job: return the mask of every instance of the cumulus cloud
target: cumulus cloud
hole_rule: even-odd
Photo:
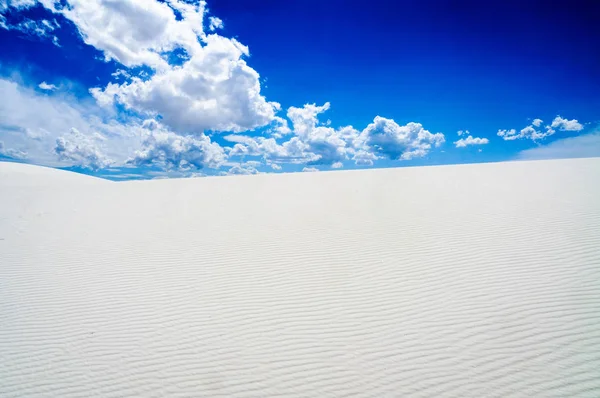
[[[497,135],[506,141],[509,141],[521,139],[529,139],[535,141],[540,140],[555,134],[556,130],[563,131],[581,131],[584,127],[576,120],[567,120],[557,115],[550,125],[546,125],[544,129],[540,129],[543,122],[541,119],[534,119],[530,125],[518,131],[514,129],[499,129]]]
[[[70,132],[56,139],[56,144],[54,148],[54,152],[60,160],[82,167],[94,169],[99,169],[109,166],[112,162],[102,151],[100,147],[100,142],[106,139],[101,134],[85,135],[73,127]]]
[[[224,149],[204,134],[195,136],[183,136],[167,130],[156,121],[150,120],[143,125],[147,128],[141,147],[128,162],[133,165],[140,166],[158,166],[167,169],[192,170],[201,169],[205,167],[212,168],[219,168],[227,159]]]
[[[532,125],[531,125],[524,128],[517,132],[515,129],[505,130],[499,130],[497,134],[501,138],[506,141],[510,141],[520,139],[529,139],[534,141],[545,138],[549,136],[554,134],[554,130],[547,125],[546,132],[538,130]]]
[[[363,142],[363,145],[373,150],[377,155],[388,157],[392,159],[408,160],[417,157],[422,157],[426,155],[433,146],[438,147],[445,142],[444,134],[440,133],[434,134],[423,128],[421,124],[412,122],[402,126],[398,125],[394,120],[377,116],[372,123],[367,126],[360,135],[359,142]]]
[[[317,172],[320,170],[314,167],[304,167],[302,170],[302,172]]]
[[[259,174],[259,172],[256,168],[252,163],[247,163],[245,164],[235,165],[230,168],[227,172],[223,173],[225,175],[250,175]]]
[[[202,22],[205,11],[204,1],[196,5],[179,0],[170,0],[166,2],[147,0],[108,1],[103,0],[67,0],[68,7],[57,8],[52,4],[48,8],[73,22],[85,43],[94,47],[103,52],[106,60],[114,60],[128,67],[146,65],[160,70],[169,69],[169,62],[161,55],[180,47],[191,53],[201,47],[196,37],[204,35]],[[177,18],[176,12],[182,17]]]
[[[353,153],[352,159],[356,165],[365,166],[372,166],[378,158],[379,157],[369,150],[361,149]]]
[[[214,31],[217,29],[222,29],[224,25],[222,20],[221,19],[217,17],[212,16],[210,17],[209,18],[209,29],[210,31]]]
[[[454,142],[455,146],[458,148],[470,146],[475,145],[481,145],[488,144],[489,140],[486,138],[475,137],[471,136],[468,130],[466,131],[459,131],[456,133],[460,136],[467,136]]]
[[[521,151],[517,156],[518,159],[529,160],[568,158],[600,157],[600,132],[596,132],[579,136],[560,139],[546,145]]]
[[[194,133],[209,130],[242,132],[266,125],[273,120],[279,104],[267,101],[260,93],[259,75],[240,58],[248,53],[247,49],[234,39],[228,39],[215,35],[206,38],[206,46],[197,54],[181,66],[172,67],[157,73],[148,80],[135,78],[130,82],[118,83],[110,83],[103,89],[95,88],[90,91],[100,104],[109,105],[119,103],[130,109],[152,116],[160,115],[164,123],[176,131],[181,132]]]
[[[305,163],[309,166],[318,165],[328,165],[334,168],[342,168],[344,161],[352,160],[358,165],[371,165],[377,160],[383,158],[406,160],[424,156],[434,147],[440,146],[444,141],[444,136],[440,133],[432,134],[417,123],[410,123],[402,127],[392,120],[377,116],[372,124],[368,125],[362,132],[350,126],[335,128],[319,122],[318,117],[330,108],[330,102],[322,105],[307,104],[302,107],[289,107],[287,114],[292,123],[291,138],[280,144],[273,138],[227,135],[225,139],[235,144],[229,153],[230,156],[261,156],[269,163]]]
[[[557,116],[553,121],[551,125],[552,128],[557,129],[561,131],[580,131],[583,129],[583,125],[578,122],[576,119],[570,120],[565,119],[559,116]]]
[[[53,91],[57,89],[58,87],[52,84],[49,84],[44,81],[37,86],[40,88],[40,89],[48,91]]]

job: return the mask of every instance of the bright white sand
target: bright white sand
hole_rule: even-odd
[[[0,397],[113,397],[136,396],[171,397],[266,397],[403,397],[600,397],[600,158],[419,168],[114,183],[70,173],[31,166],[0,163]]]

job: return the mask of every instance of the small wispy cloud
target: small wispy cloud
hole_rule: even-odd
[[[52,84],[48,84],[47,82],[43,81],[38,86],[40,89],[48,91],[53,91],[57,89],[59,88],[56,85]]]
[[[217,29],[222,29],[224,26],[223,22],[220,18],[212,16],[210,17],[209,18],[209,29],[210,31],[214,31]]]
[[[29,37],[41,39],[50,39],[54,45],[60,47],[60,45],[57,37],[51,33],[60,27],[60,24],[55,19],[51,20],[44,19],[40,20],[35,20],[27,18],[17,23],[11,23],[4,15],[0,15],[0,28],[16,31],[20,32]]]
[[[480,145],[484,145],[489,143],[489,140],[486,138],[475,137],[471,136],[469,130],[459,130],[457,133],[458,136],[464,137],[454,142],[456,148],[460,148],[469,146]]]

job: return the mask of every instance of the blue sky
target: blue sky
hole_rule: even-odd
[[[215,175],[425,165],[569,157],[600,156],[599,114],[600,110],[600,30],[600,5],[591,1],[547,2],[409,1],[378,1],[362,2],[305,0],[301,2],[216,0],[207,2],[176,0],[0,0],[0,94],[0,158],[63,168],[116,179]]]

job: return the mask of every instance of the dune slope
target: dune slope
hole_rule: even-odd
[[[86,397],[90,396],[243,397],[384,397],[600,397],[600,158],[433,167],[113,183],[78,175],[29,166],[0,163],[0,397]]]

